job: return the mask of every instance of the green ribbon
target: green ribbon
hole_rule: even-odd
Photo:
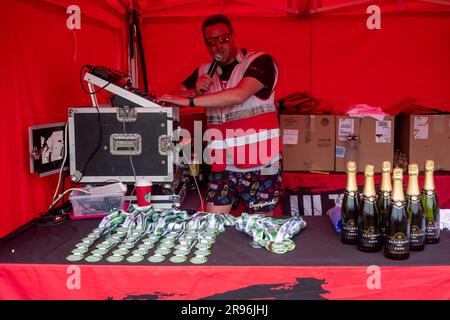
[[[264,247],[268,250],[277,253],[284,253],[296,247],[290,239],[306,227],[306,223],[300,216],[296,216],[286,219],[277,219],[260,214],[251,214],[243,213],[235,222],[235,228],[240,231],[249,234],[254,240],[250,243],[252,247]],[[285,249],[282,248],[283,245]]]
[[[95,233],[96,237],[93,243],[101,237],[105,237],[105,241],[114,235],[113,245],[105,251],[110,250],[121,243],[132,243],[134,247],[144,236],[156,236],[160,242],[166,234],[175,234],[178,241],[187,241],[190,249],[196,244],[206,240],[211,241],[211,237],[215,238],[214,234],[219,234],[225,231],[226,227],[234,227],[238,230],[249,234],[253,239],[252,244],[256,247],[264,247],[270,251],[278,253],[283,253],[294,248],[295,244],[290,239],[307,226],[304,220],[298,216],[287,219],[277,219],[260,214],[251,214],[244,213],[237,218],[229,214],[198,212],[191,216],[185,211],[172,210],[156,211],[152,206],[140,207],[132,204],[126,212],[122,210],[114,209],[101,221],[99,227],[102,231]],[[184,236],[189,233],[197,234],[193,238]],[[119,227],[121,232],[117,233]]]

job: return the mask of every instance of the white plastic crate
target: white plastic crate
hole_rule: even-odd
[[[108,214],[111,210],[115,208],[122,209],[124,204],[125,196],[123,193],[111,193],[99,195],[90,195],[85,193],[78,190],[73,190],[69,198],[71,202],[73,208],[73,212],[71,216],[74,219],[93,218],[97,218],[102,217]],[[89,188],[84,190],[89,191]]]

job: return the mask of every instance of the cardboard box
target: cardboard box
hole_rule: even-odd
[[[400,150],[407,155],[410,163],[418,163],[420,171],[423,171],[424,162],[429,159],[434,160],[436,170],[446,171],[450,171],[450,115],[446,114],[438,115],[417,115],[401,114],[396,117],[395,144],[395,148]]]
[[[381,172],[381,165],[383,161],[389,161],[393,162],[394,146],[394,117],[390,116],[386,116],[382,121],[378,121],[372,118],[356,118],[345,116],[336,116],[336,139],[335,162],[335,171],[342,172],[346,171],[346,163],[350,160],[356,161],[358,172],[364,172],[365,164],[371,164],[375,166],[375,172]],[[353,137],[354,139],[348,138]]]
[[[313,170],[322,171],[334,171],[334,159],[335,141],[334,137],[335,127],[335,116],[329,115],[280,115],[280,125],[282,132],[283,154],[283,167],[284,171],[309,171]]]

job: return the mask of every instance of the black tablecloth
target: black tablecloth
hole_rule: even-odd
[[[265,249],[256,249],[249,246],[251,237],[230,227],[218,237],[206,265],[239,266],[355,266],[382,265],[450,265],[450,231],[443,230],[440,243],[426,246],[425,251],[419,252],[411,252],[410,259],[403,261],[394,261],[386,259],[382,252],[372,253],[365,253],[360,251],[354,246],[342,244],[337,233],[335,233],[327,216],[310,216],[304,218],[308,226],[294,238],[296,247],[294,251],[279,255],[270,252]],[[0,263],[62,264],[74,264],[65,259],[77,243],[93,229],[98,226],[100,219],[89,219],[85,220],[70,220],[60,225],[48,226],[38,224],[14,239],[0,241]],[[172,263],[167,260],[158,264],[145,261],[136,264],[142,265],[164,265],[170,266],[181,265]],[[95,264],[104,264],[111,265],[113,264],[103,260]],[[85,261],[80,261],[76,264],[90,264]],[[118,264],[133,264],[125,261]],[[184,265],[192,265],[189,261]],[[152,251],[147,256],[151,255]]]

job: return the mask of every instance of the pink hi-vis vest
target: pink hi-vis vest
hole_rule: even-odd
[[[210,158],[210,162],[212,166],[212,171],[216,172],[225,170],[228,164],[232,164],[236,167],[242,169],[270,164],[275,157],[281,152],[280,129],[276,110],[274,89],[269,98],[264,101],[253,95],[240,104],[228,107],[210,107],[206,108],[208,131],[211,135],[208,139],[207,154]],[[238,64],[234,69],[227,83],[222,85],[217,71],[212,78],[212,84],[207,93],[214,93],[237,86],[242,79],[246,70],[253,60],[265,53],[261,52],[248,52],[245,57],[240,50],[237,58]],[[204,64],[199,69],[199,76],[207,72],[210,64]],[[275,82],[273,88],[275,88],[278,78],[278,68],[275,62]],[[218,72],[222,71],[218,67]]]

